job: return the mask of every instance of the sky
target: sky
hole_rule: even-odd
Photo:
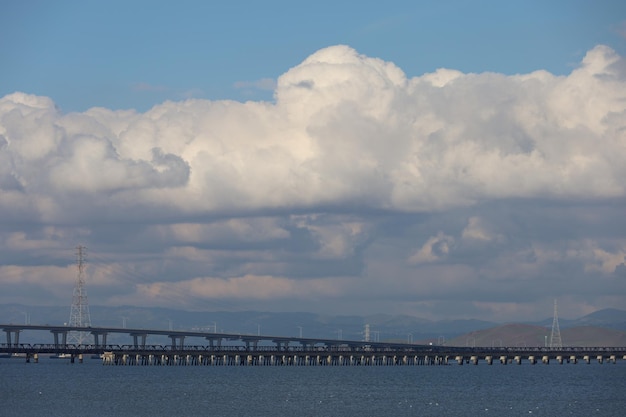
[[[86,246],[86,287],[90,305],[163,307],[205,311],[298,311],[340,315],[403,314],[435,320],[475,318],[503,322],[537,320],[552,316],[554,299],[558,300],[560,317],[576,318],[603,308],[626,308],[626,5],[619,1],[457,1],[315,2],[93,1],[2,0],[0,10],[0,302],[69,307],[77,277],[76,246]]]

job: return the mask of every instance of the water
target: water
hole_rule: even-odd
[[[82,364],[42,358],[38,364],[26,364],[23,359],[0,359],[0,417],[81,416],[134,416],[340,416],[344,417],[407,416],[626,416],[626,361],[620,361],[616,364],[566,364],[478,365],[371,367],[192,367],[102,366],[99,360],[87,360]]]

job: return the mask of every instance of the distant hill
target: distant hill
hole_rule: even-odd
[[[263,335],[282,336],[299,336],[301,333],[303,337],[355,340],[364,340],[367,324],[370,330],[370,340],[386,341],[391,340],[401,341],[420,340],[428,338],[447,339],[469,331],[491,327],[498,323],[475,320],[459,320],[433,321],[405,315],[338,316],[324,315],[302,312],[270,312],[248,311],[231,312],[219,311],[187,311],[163,308],[149,308],[126,306],[113,307],[97,306],[90,306],[91,324],[95,327],[121,327],[125,324],[129,328],[137,328],[185,330],[195,329],[228,333],[255,334],[260,331]],[[16,304],[0,304],[0,323],[23,323],[27,320],[32,324],[53,324],[60,325],[69,321],[70,307],[49,307],[27,306]]]
[[[592,326],[581,326],[562,330],[561,334],[564,346],[578,346],[589,347],[596,346],[619,347],[626,346],[626,331],[617,330]]]
[[[546,336],[549,336],[549,331],[546,327],[526,324],[506,324],[485,329],[473,331],[459,336],[447,341],[445,345],[452,346],[485,346],[490,347],[513,346],[524,346],[529,347],[544,346]]]
[[[507,324],[487,329],[470,332],[447,341],[446,346],[469,346],[496,347],[505,346],[528,347],[542,347],[550,344],[551,329],[543,326],[523,324]],[[626,332],[618,330],[592,326],[579,326],[562,329],[560,333],[563,346],[589,347],[602,346],[609,346],[616,347],[626,346]]]
[[[561,329],[572,327],[589,326],[595,326],[609,328],[626,331],[626,310],[612,309],[602,309],[579,318],[573,319],[559,318],[559,324]],[[542,326],[551,327],[553,318],[547,318],[538,322],[526,323],[529,324],[533,324]]]
[[[133,328],[214,331],[228,333],[255,334],[259,332],[265,336],[299,336],[315,338],[354,340],[364,340],[368,324],[370,340],[441,344],[463,346],[470,344],[485,346],[543,346],[550,332],[552,317],[540,323],[505,324],[470,319],[462,320],[431,320],[405,315],[334,316],[302,312],[270,312],[248,311],[229,312],[223,311],[187,311],[163,308],[150,308],[127,306],[90,306],[91,322],[94,327],[124,327]],[[626,346],[622,338],[626,328],[626,310],[606,309],[572,320],[560,319],[562,339],[566,343],[583,346],[600,344]],[[69,321],[70,307],[44,307],[15,304],[0,304],[0,323],[21,323],[61,325]],[[50,342],[46,339],[32,342]]]
[[[597,326],[622,330],[626,330],[626,311],[615,309],[603,309],[590,314],[573,321],[575,326]]]

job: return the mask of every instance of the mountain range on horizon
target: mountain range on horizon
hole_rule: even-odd
[[[114,307],[90,306],[91,326],[104,327],[213,331],[226,333],[249,334],[352,340],[364,340],[369,330],[369,341],[404,341],[412,343],[427,343],[463,346],[470,344],[478,346],[543,346],[550,334],[553,319],[549,318],[536,322],[502,323],[471,319],[453,320],[431,320],[405,315],[335,316],[301,312],[270,312],[248,311],[231,312],[219,311],[193,312],[173,309],[124,306]],[[620,344],[626,346],[626,310],[612,309],[603,309],[576,319],[558,318],[564,344],[583,346],[590,345],[600,346]],[[62,325],[69,321],[69,307],[26,306],[19,304],[0,304],[0,323],[17,324],[21,323]]]
[[[453,346],[512,347],[551,347],[552,335],[551,328],[534,325],[513,323],[467,333],[446,341],[446,345]],[[626,346],[626,331],[612,329],[604,327],[592,326],[576,326],[563,329],[559,331],[562,346],[591,347],[603,346],[608,347],[615,347]]]

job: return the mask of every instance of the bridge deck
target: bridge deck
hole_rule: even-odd
[[[531,347],[460,347],[326,339],[298,338],[271,336],[137,329],[103,328],[38,325],[0,325],[5,334],[7,343],[0,344],[0,354],[25,355],[27,360],[47,354],[57,355],[66,354],[73,358],[85,355],[104,355],[105,362],[116,363],[170,364],[175,363],[210,364],[292,364],[309,365],[314,364],[357,365],[366,364],[405,365],[420,364],[477,363],[482,360],[490,364],[495,360],[504,364],[514,362],[520,364],[524,359],[531,363],[556,361],[560,363],[597,360],[597,362],[626,360],[626,347],[565,347],[561,348]],[[51,333],[55,343],[43,344],[31,344],[19,343],[19,334],[26,330]],[[75,345],[66,343],[68,332],[82,332],[92,336],[94,343]],[[127,334],[133,343],[121,345],[107,344],[106,339],[110,333]],[[172,344],[162,345],[146,344],[147,337],[152,335],[168,336]],[[202,338],[210,344],[189,345],[184,343],[186,338]]]

